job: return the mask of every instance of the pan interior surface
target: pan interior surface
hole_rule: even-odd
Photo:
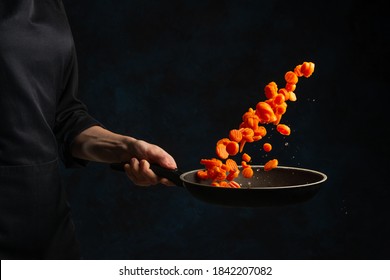
[[[326,175],[320,172],[313,170],[301,168],[280,166],[270,171],[264,171],[264,166],[252,166],[254,173],[253,178],[245,178],[241,175],[234,180],[240,184],[242,189],[257,189],[296,188],[305,187],[322,183],[327,179]],[[198,178],[196,174],[198,170],[194,170],[181,175],[181,179],[186,183],[194,184],[203,186],[207,185],[214,188],[211,184],[211,180],[202,180]]]
[[[281,206],[305,202],[315,196],[323,182],[327,180],[327,176],[320,172],[303,168],[287,167],[280,166],[270,171],[264,171],[263,166],[251,166],[254,171],[254,176],[249,179],[240,176],[234,180],[241,185],[241,188],[217,187],[211,185],[211,180],[200,180],[197,176],[197,170],[192,171],[182,174],[180,177],[185,187],[193,196],[201,201],[222,206],[233,207],[270,207]]]

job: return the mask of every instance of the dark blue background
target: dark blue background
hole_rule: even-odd
[[[315,74],[309,79],[301,79],[296,90],[298,101],[290,104],[283,121],[292,127],[293,134],[285,139],[277,135],[273,137],[274,150],[270,156],[278,157],[281,165],[297,166],[319,170],[328,175],[328,180],[316,197],[307,203],[277,208],[237,209],[211,205],[195,200],[182,188],[157,186],[146,188],[135,187],[123,174],[111,171],[106,165],[91,163],[87,168],[63,171],[84,258],[89,259],[359,259],[389,258],[390,232],[388,217],[389,184],[387,179],[389,150],[385,133],[387,129],[386,116],[389,83],[387,75],[389,26],[385,9],[376,1],[306,1],[194,0],[188,1],[102,0],[86,1],[64,0],[78,52],[80,75],[80,97],[88,105],[90,113],[111,130],[158,144],[172,154],[183,171],[200,168],[199,159],[214,156],[214,144],[240,123],[242,113],[264,99],[263,88],[270,80],[283,84],[283,74],[304,61],[316,62]],[[267,159],[260,151],[260,144],[253,144],[248,150],[256,164],[264,164]]]

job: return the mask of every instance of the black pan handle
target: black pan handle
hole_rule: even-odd
[[[162,167],[159,165],[151,163],[150,168],[154,173],[160,177],[166,178],[176,185],[177,186],[184,187],[183,182],[180,177],[182,173],[179,169],[169,169]],[[124,165],[127,163],[111,163],[110,165],[111,169],[118,171],[124,171]]]

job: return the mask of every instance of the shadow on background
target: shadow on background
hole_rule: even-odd
[[[80,98],[88,105],[90,113],[102,122],[107,128],[158,144],[172,154],[182,170],[199,169],[199,159],[214,156],[214,144],[240,123],[242,113],[264,99],[263,88],[270,81],[283,84],[284,73],[304,61],[313,61],[316,65],[315,73],[308,79],[300,79],[296,92],[299,101],[290,104],[283,121],[292,127],[292,134],[287,139],[275,134],[272,138],[274,149],[268,157],[260,150],[262,143],[247,147],[255,164],[264,164],[269,157],[278,157],[281,165],[295,166],[319,170],[328,175],[328,180],[318,195],[307,203],[277,208],[243,209],[226,208],[203,203],[194,199],[183,189],[158,186],[147,188],[136,187],[121,174],[112,171],[105,165],[92,163],[85,169],[63,170],[84,259],[376,259],[389,258],[389,228],[387,203],[389,198],[388,166],[378,162],[389,157],[384,124],[388,87],[384,62],[389,60],[389,26],[384,9],[375,0],[366,5],[361,1],[293,2],[277,1],[140,1],[84,1],[64,0],[78,53],[80,73]]]

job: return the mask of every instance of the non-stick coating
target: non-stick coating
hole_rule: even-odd
[[[264,171],[263,166],[252,166],[255,175],[249,179],[240,176],[234,180],[242,186],[238,189],[230,188],[214,187],[210,185],[210,181],[201,180],[196,176],[197,170],[184,173],[180,177],[184,185],[193,196],[205,202],[227,206],[240,207],[251,207],[278,206],[303,202],[313,197],[318,191],[322,183],[328,179],[326,175],[320,172],[312,170],[300,168],[279,166],[279,167],[270,171]]]

